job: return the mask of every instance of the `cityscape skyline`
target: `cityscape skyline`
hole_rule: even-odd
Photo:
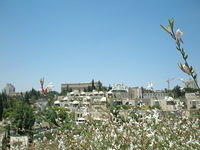
[[[62,1],[58,2],[54,1],[22,1],[0,1],[0,18],[2,22],[0,25],[0,64],[1,72],[0,87],[1,91],[7,83],[11,83],[16,87],[16,91],[26,91],[32,88],[39,89],[40,85],[38,80],[43,76],[46,80],[46,84],[53,81],[56,91],[60,91],[60,84],[65,83],[88,82],[92,80],[100,80],[105,85],[119,83],[123,83],[128,86],[147,86],[147,82],[154,82],[156,89],[162,89],[167,88],[167,80],[174,77],[188,79],[179,69],[177,65],[180,57],[176,49],[174,43],[160,28],[159,24],[166,24],[168,18],[175,18],[175,25],[184,32],[183,40],[185,49],[189,55],[189,60],[199,75],[200,63],[198,56],[200,55],[199,46],[200,41],[198,28],[200,25],[200,11],[198,7],[200,3],[198,0],[189,1],[185,0],[169,1],[166,3],[156,0],[156,4],[149,1],[133,1],[127,0],[126,2],[114,1],[103,1],[99,2],[89,1]],[[171,83],[172,88],[177,84],[182,85],[178,80]]]

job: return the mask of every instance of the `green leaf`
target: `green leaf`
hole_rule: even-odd
[[[184,57],[185,57],[185,53],[183,49],[182,48],[181,52],[183,56]]]
[[[187,59],[188,57],[187,53],[184,57],[184,59]]]
[[[188,67],[190,68],[190,72],[194,71],[193,70],[193,67],[192,66]]]
[[[176,45],[176,49],[180,51],[181,49],[177,46]]]
[[[197,74],[195,74],[194,77],[195,81],[197,77]]]
[[[169,27],[165,27],[161,25],[160,25],[162,29],[164,29],[167,33],[171,34],[171,29],[170,31]]]
[[[178,63],[178,67],[182,70],[182,63]]]
[[[181,37],[180,39],[179,39],[182,44],[184,43]]]
[[[168,22],[172,30],[173,30],[174,24],[174,19],[172,18],[173,19],[169,19]]]

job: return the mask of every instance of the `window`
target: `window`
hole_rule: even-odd
[[[167,100],[166,105],[175,105],[175,102],[173,101],[168,101]]]
[[[77,117],[82,117],[82,114],[77,114]]]
[[[197,101],[194,100],[191,102],[192,106],[196,106],[197,105]]]
[[[160,105],[159,101],[155,101],[155,105],[158,106]]]

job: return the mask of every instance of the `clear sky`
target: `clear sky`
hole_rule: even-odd
[[[121,82],[129,86],[146,86],[149,81],[154,82],[157,89],[163,89],[167,87],[166,79],[175,77],[188,78],[177,68],[177,63],[180,59],[174,43],[165,32],[161,31],[160,24],[167,24],[167,19],[173,17],[176,21],[177,25],[184,33],[185,48],[189,56],[189,60],[198,72],[200,71],[200,29],[200,0],[0,0],[0,90],[4,87],[6,83],[11,83],[15,86],[17,91],[23,91],[33,88],[39,89],[39,78],[44,77],[49,82],[53,82],[55,86],[55,90],[60,90],[60,83],[79,82],[87,82],[93,79],[102,81],[104,85],[112,84]],[[174,81],[171,85],[179,83]]]

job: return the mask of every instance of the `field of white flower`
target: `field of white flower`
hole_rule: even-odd
[[[86,125],[73,126],[69,129],[65,129],[61,127],[56,129],[41,133],[41,135],[34,139],[34,141],[30,148],[30,149],[45,150],[43,149],[53,150],[58,149],[62,150],[69,149],[85,149],[89,150],[106,149],[110,150],[127,149],[137,149],[145,150],[166,149],[187,150],[189,149],[196,150],[200,149],[200,121],[198,117],[189,117],[182,116],[177,113],[170,114],[164,113],[157,109],[149,110],[136,110],[134,107],[128,110],[128,115],[125,117],[121,115],[114,116],[112,113],[109,113],[110,118],[106,121],[91,121]]]

